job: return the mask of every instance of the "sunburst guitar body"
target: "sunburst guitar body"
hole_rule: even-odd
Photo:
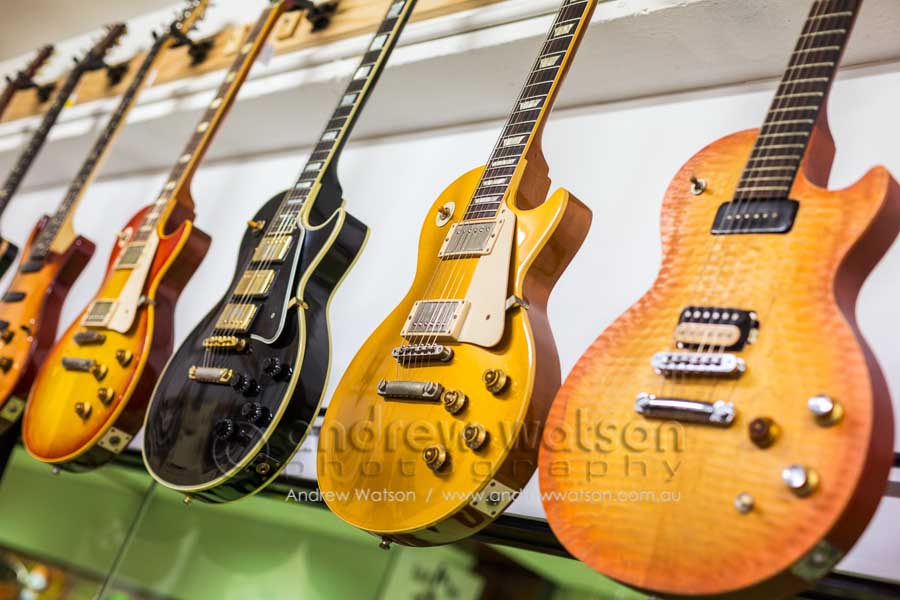
[[[66,295],[93,254],[95,247],[91,241],[79,236],[62,252],[51,251],[43,258],[25,260],[19,267],[6,292],[0,299],[0,434],[16,424],[24,411],[26,398],[38,369],[43,362],[56,337],[59,318]],[[36,239],[44,229],[49,219],[46,215],[37,223],[26,244],[24,256],[30,257]]]
[[[156,232],[140,243],[133,239],[151,208],[147,207],[134,216],[120,234],[118,242],[111,255],[105,279],[93,300],[71,325],[48,353],[34,382],[23,422],[23,440],[29,453],[39,460],[70,470],[90,469],[106,463],[123,450],[141,427],[148,400],[156,380],[173,348],[173,327],[175,303],[181,291],[204,257],[211,239],[186,219],[172,231],[161,235]]]
[[[882,167],[874,169],[846,190],[825,190],[834,148],[827,130],[815,128],[807,157],[789,197],[800,202],[792,230],[775,234],[712,235],[709,228],[735,188],[759,132],[747,131],[719,140],[693,157],[672,182],[662,208],[663,266],[651,290],[602,334],[572,369],[551,410],[540,457],[540,479],[547,516],[556,534],[572,554],[612,578],[659,595],[771,598],[788,596],[826,574],[861,534],[883,494],[893,449],[893,423],[890,397],[878,365],[860,335],[853,309],[863,280],[892,242],[900,226],[900,187]],[[694,351],[698,363],[678,357]]]

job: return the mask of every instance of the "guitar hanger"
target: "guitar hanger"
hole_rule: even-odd
[[[103,57],[94,56],[87,59],[85,63],[86,70],[91,71],[102,70],[106,70],[107,79],[110,86],[114,86],[121,82],[129,68],[130,60],[124,62],[116,65],[111,65],[106,62]],[[82,60],[77,57],[73,57],[73,61],[77,64]]]
[[[18,90],[35,89],[40,102],[46,102],[50,97],[56,87],[55,81],[44,85],[38,84],[33,78],[23,71],[19,71],[14,79],[9,76],[4,77],[8,83],[14,85]]]

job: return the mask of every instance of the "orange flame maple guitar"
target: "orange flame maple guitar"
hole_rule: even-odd
[[[854,314],[859,288],[900,229],[900,188],[884,168],[875,168],[850,188],[826,190],[834,153],[824,104],[861,2],[857,0],[817,0],[813,6],[762,129],[733,134],[701,150],[682,169],[667,192],[662,212],[663,264],[653,288],[601,335],[574,367],[551,408],[540,457],[540,480],[548,521],[570,553],[609,577],[660,596],[703,596],[768,599],[793,595],[830,571],[864,530],[884,492],[894,447],[890,396],[877,362],[860,335]]]
[[[535,472],[542,420],[560,382],[560,365],[545,310],[549,293],[588,233],[591,211],[563,189],[546,199],[550,184],[539,141],[545,119],[595,7],[592,0],[565,0],[486,166],[465,174],[444,191],[430,211],[420,237],[418,270],[408,295],[363,345],[344,375],[326,411],[319,445],[317,477],[330,508],[345,521],[382,537],[382,544],[429,545],[447,543],[467,537],[493,521],[510,503]]]

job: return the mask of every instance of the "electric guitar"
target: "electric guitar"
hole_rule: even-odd
[[[662,215],[663,263],[654,287],[600,336],[575,366],[553,404],[540,457],[540,480],[548,521],[569,552],[607,576],[659,596],[774,598],[792,596],[829,572],[863,532],[885,489],[893,448],[893,419],[888,391],[878,364],[860,334],[854,312],[859,289],[900,229],[900,187],[884,168],[875,168],[846,190],[826,190],[834,153],[824,104],[861,4],[861,0],[816,0],[762,128],[729,135],[700,151],[679,172],[665,196]]]
[[[191,497],[215,503],[234,500],[260,490],[286,466],[316,419],[327,382],[330,359],[330,341],[327,312],[330,299],[364,245],[369,230],[346,211],[337,174],[338,157],[416,4],[415,0],[390,0],[386,15],[296,183],[290,189],[269,200],[250,221],[240,249],[237,271],[228,291],[186,339],[168,365],[157,386],[147,414],[143,450],[148,470],[158,481]]]
[[[53,217],[44,216],[33,229],[25,245],[25,256],[7,291],[0,298],[0,435],[16,424],[24,409],[26,397],[37,367],[56,336],[59,314],[68,291],[93,254],[94,244],[85,238],[75,235],[71,225],[72,212],[116,128],[112,121],[82,167]],[[85,70],[97,67],[105,54],[125,32],[125,25],[112,25],[102,40],[78,63],[61,91],[51,112],[62,105]],[[11,178],[17,186],[25,167],[21,161]],[[27,151],[22,158],[30,162],[34,155]],[[40,136],[40,142],[33,138],[32,143],[42,144],[45,136]],[[50,129],[46,117],[42,127]]]
[[[39,49],[36,55],[30,62],[26,68],[18,72],[15,77],[6,76],[6,80],[7,84],[0,96],[0,117],[4,114],[10,103],[17,92],[23,90],[33,87],[37,87],[33,79],[44,65],[54,53],[54,47],[50,44]]]
[[[559,361],[545,310],[550,291],[588,233],[591,211],[564,189],[547,198],[550,183],[540,143],[543,125],[595,7],[594,0],[566,0],[561,7],[487,164],[460,177],[434,203],[420,235],[418,271],[407,296],[362,346],[343,376],[325,414],[318,450],[318,480],[330,509],[347,522],[382,538],[381,544],[432,545],[452,542],[470,535],[493,521],[510,503],[535,472],[542,420],[560,383]]]

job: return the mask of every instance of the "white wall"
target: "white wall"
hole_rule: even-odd
[[[566,186],[594,210],[594,224],[587,242],[560,282],[549,305],[565,374],[595,337],[651,284],[659,262],[658,215],[664,189],[681,164],[706,143],[733,131],[759,125],[771,97],[772,87],[758,85],[557,112],[546,129],[545,148],[554,184]],[[356,349],[402,295],[414,272],[418,232],[428,206],[452,179],[485,159],[499,130],[500,122],[351,143],[345,152],[340,171],[350,210],[373,229],[369,245],[332,304],[334,356],[330,393]],[[226,288],[245,221],[270,196],[292,182],[308,151],[299,148],[296,153],[247,157],[240,161],[205,165],[198,174],[193,189],[197,207],[197,224],[214,237],[208,258],[185,291],[177,311],[176,329],[180,340]],[[900,119],[894,110],[900,97],[900,63],[858,73],[837,83],[831,104],[832,128],[839,148],[831,187],[847,186],[874,164],[884,164],[900,175]],[[96,242],[99,251],[68,297],[62,321],[68,323],[91,297],[102,276],[116,229],[160,190],[165,172],[98,181],[89,191],[75,218],[76,230]],[[895,314],[900,296],[900,250],[895,246],[864,287],[859,308],[861,325],[882,365],[897,402],[900,398],[900,315]],[[855,553],[844,564],[844,568],[897,578],[900,548],[889,535],[900,520],[900,501],[886,501],[878,518]],[[5,236],[20,244],[41,213],[52,211],[64,192],[62,188],[23,190],[3,217],[2,228]],[[525,499],[515,509],[526,514],[541,514],[538,501]],[[171,157],[175,159],[184,139],[172,139]],[[331,106],[305,107],[320,111],[324,120]],[[38,163],[37,169],[53,169],[53,165]]]

